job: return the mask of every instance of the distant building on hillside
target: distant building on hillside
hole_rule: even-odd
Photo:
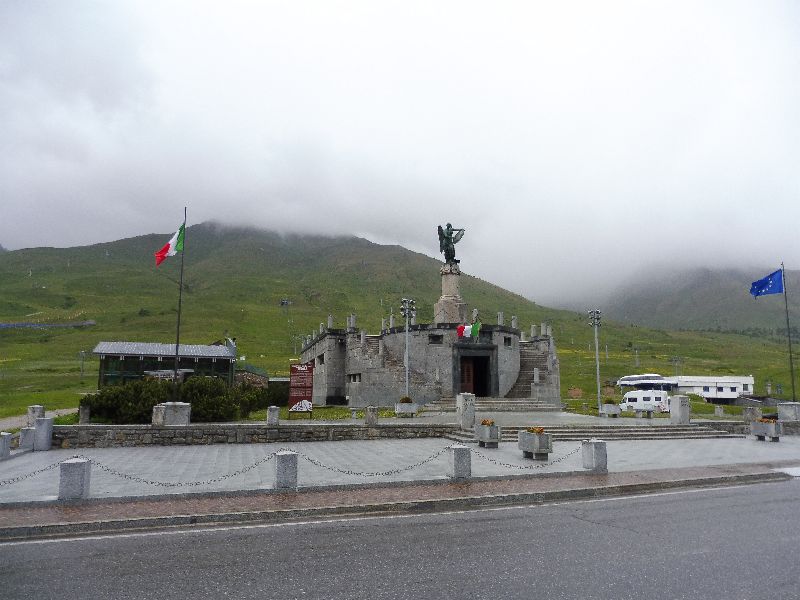
[[[92,353],[99,357],[100,363],[98,381],[98,387],[123,383],[129,381],[142,379],[149,375],[156,377],[164,376],[171,377],[175,367],[175,344],[128,342],[99,342]],[[179,344],[179,374],[188,377],[197,375],[218,377],[225,380],[228,385],[233,384],[236,362],[236,346],[234,340],[226,339],[224,345],[193,345]]]
[[[720,403],[729,403],[743,395],[751,395],[754,391],[754,379],[753,375],[745,376],[670,376],[666,377],[658,374],[639,374],[624,376],[617,381],[617,386],[646,390],[662,390],[675,394],[697,394],[709,401]]]

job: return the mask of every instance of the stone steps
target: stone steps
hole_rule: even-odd
[[[519,412],[548,411],[552,412],[562,410],[562,405],[530,398],[517,399],[497,398],[476,398],[475,403],[475,408],[476,412]],[[424,405],[425,410],[447,412],[455,412],[456,406],[455,399],[442,399]]]
[[[746,436],[713,429],[712,427],[693,425],[684,426],[676,425],[655,425],[651,426],[543,426],[545,432],[553,435],[554,440],[561,441],[580,441],[593,438],[601,439],[606,441],[619,440],[655,440],[688,439],[741,438]],[[519,430],[523,430],[528,426],[501,426],[501,442],[516,442]],[[447,436],[450,440],[462,442],[474,442],[474,435],[472,431],[455,431]]]

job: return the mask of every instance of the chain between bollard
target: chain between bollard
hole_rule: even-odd
[[[470,450],[479,457],[493,464],[507,468],[513,468],[523,470],[539,469],[554,465],[577,453],[581,450],[581,446],[578,446],[575,450],[556,459],[545,463],[534,465],[519,465],[498,461],[488,457],[475,449]]]
[[[0,486],[8,485],[16,483],[32,477],[39,474],[53,469],[59,466],[63,461],[59,461],[48,466],[34,471],[30,473],[13,478],[4,480],[0,480]]]
[[[306,461],[316,466],[341,474],[366,477],[378,477],[394,475],[417,468],[436,459],[444,454],[448,450],[447,446],[440,451],[430,456],[419,462],[399,468],[378,472],[361,472],[347,469],[343,469],[323,463],[302,453],[297,453]]]
[[[275,451],[261,458],[249,465],[241,468],[233,472],[214,478],[202,481],[182,482],[166,482],[154,480],[150,480],[118,471],[92,458],[80,455],[73,458],[82,458],[90,461],[99,469],[111,475],[132,481],[158,487],[192,487],[208,485],[220,482],[237,476],[249,471],[266,462],[272,459],[280,451]]]

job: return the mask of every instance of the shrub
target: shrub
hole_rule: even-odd
[[[229,390],[225,382],[219,378],[209,377],[191,377],[182,384],[180,391],[181,402],[187,402],[191,404],[191,421],[196,422],[214,422],[235,420],[239,417],[240,409],[236,391]]]
[[[404,404],[409,404],[413,403],[413,400],[408,396],[404,396],[400,398],[399,403]]]
[[[129,382],[118,386],[110,386],[102,389],[95,394],[87,395],[81,399],[80,406],[89,406],[91,418],[118,424],[145,424],[151,422],[153,406],[160,403],[170,401],[172,392],[172,384],[168,382],[155,380],[142,380]]]
[[[525,430],[530,433],[539,435],[544,433],[545,431],[543,427],[532,426],[534,427],[529,427]]]
[[[602,400],[603,405],[604,404],[610,404],[615,405],[619,404],[619,403],[618,399],[614,398],[606,398]]]
[[[484,419],[481,421],[481,425],[486,426],[493,426],[495,423],[496,422],[492,419]]]

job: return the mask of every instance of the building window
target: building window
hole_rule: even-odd
[[[749,392],[749,384],[743,384],[743,391],[747,392],[748,390]]]
[[[710,387],[708,386],[704,386],[703,389],[704,392],[708,392],[710,391]]]
[[[737,387],[731,387],[730,390],[731,392],[735,392],[737,391],[736,388]]]
[[[504,346],[507,347],[511,347],[512,345],[512,338],[508,336],[505,336],[504,339]]]
[[[317,358],[317,365],[323,365],[325,362],[325,358],[324,354],[320,354]]]
[[[429,344],[434,344],[439,345],[443,344],[443,335],[441,334],[430,334],[429,337]]]
[[[348,375],[348,379],[349,383],[357,383],[361,382],[361,373],[354,373]]]
[[[720,386],[721,387],[717,387],[717,392],[723,392],[724,390],[724,388]]]

